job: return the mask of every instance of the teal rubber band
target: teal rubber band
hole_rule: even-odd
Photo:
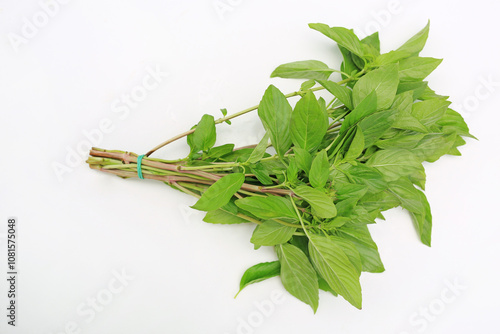
[[[140,179],[144,179],[142,171],[142,160],[145,155],[139,155],[137,158],[137,172],[138,176]]]

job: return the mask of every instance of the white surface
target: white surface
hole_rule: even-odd
[[[498,62],[499,3],[495,1],[400,1],[398,7],[384,0],[346,1],[92,1],[73,0],[64,5],[15,52],[7,34],[20,34],[26,17],[30,22],[42,10],[38,1],[0,1],[1,64],[0,69],[0,139],[2,154],[0,181],[0,267],[4,273],[6,220],[9,215],[19,219],[19,293],[18,328],[6,326],[5,310],[0,313],[0,333],[302,333],[492,333],[498,330],[500,229],[498,214],[499,164],[498,145],[500,73]],[[450,95],[456,109],[460,104],[471,129],[480,141],[468,140],[461,157],[446,157],[426,167],[428,178],[427,194],[434,214],[433,248],[427,248],[418,241],[408,215],[399,209],[388,212],[386,221],[370,228],[387,270],[382,274],[362,274],[363,310],[359,312],[342,299],[321,293],[318,314],[286,293],[264,314],[254,303],[264,303],[284,291],[277,277],[247,288],[237,299],[233,299],[243,270],[257,262],[276,259],[271,249],[254,250],[249,241],[252,226],[214,226],[201,222],[202,214],[187,208],[195,201],[157,182],[122,179],[90,170],[80,161],[58,180],[53,163],[65,164],[71,150],[85,149],[85,132],[96,130],[103,119],[109,119],[111,130],[96,139],[95,146],[143,153],[163,140],[192,126],[204,112],[219,116],[219,107],[234,112],[257,103],[270,82],[287,92],[297,89],[299,81],[268,78],[278,64],[296,60],[317,59],[339,68],[340,56],[331,41],[306,26],[310,21],[357,28],[358,33],[379,25],[383,51],[395,48],[423,27],[431,18],[431,34],[423,55],[446,59],[429,79],[431,86],[440,94]],[[254,114],[219,128],[218,144],[233,140],[242,145],[255,142],[263,131]],[[156,67],[169,74],[134,108],[124,109],[122,94],[131,94]],[[181,143],[159,153],[163,157],[180,157],[187,152]],[[97,297],[106,304],[92,317],[88,302]],[[132,278],[122,287],[113,277],[123,269]],[[6,305],[6,280],[0,279],[0,305]],[[467,288],[453,292],[447,287],[455,281]],[[482,82],[490,77],[497,84],[488,91]],[[231,8],[220,15],[213,5],[225,5]],[[243,330],[241,321],[254,325]],[[428,319],[421,313],[430,308]]]

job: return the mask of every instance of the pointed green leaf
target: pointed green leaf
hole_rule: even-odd
[[[364,138],[364,147],[366,148],[374,144],[391,126],[394,120],[394,110],[385,110],[373,114],[365,118],[360,122],[358,126],[362,131]]]
[[[290,147],[292,142],[291,141],[289,126],[292,113],[292,109],[285,96],[275,86],[270,85],[267,89],[258,107],[258,114],[267,132],[270,136],[272,144],[279,156],[283,156]]]
[[[213,158],[220,158],[220,157],[233,151],[234,147],[234,144],[225,144],[220,146],[214,147],[211,148],[208,153],[208,157]]]
[[[234,224],[247,223],[248,221],[242,218],[241,218],[234,214],[226,211],[222,209],[216,209],[218,210],[208,211],[207,213],[203,219],[204,222],[215,224]]]
[[[327,154],[324,149],[317,154],[312,163],[309,175],[309,180],[311,184],[314,188],[323,188],[328,180],[329,174],[330,163],[329,163]]]
[[[273,182],[269,174],[269,173],[260,162],[259,162],[254,165],[249,167],[252,174],[254,174],[257,179],[264,185],[271,185],[274,183]]]
[[[444,135],[440,134],[430,134],[424,137],[417,145],[412,151],[416,155],[420,161],[424,161],[433,162],[437,160],[442,156],[446,154],[451,150],[455,143],[457,135],[454,133]]]
[[[368,192],[373,193],[379,192],[387,189],[387,184],[382,175],[377,169],[361,164],[356,165],[358,166],[353,166],[349,165],[349,168],[344,172],[348,174],[350,180],[358,184],[365,184],[368,188]]]
[[[412,96],[412,101],[419,99],[425,100],[422,97],[422,96],[427,88],[428,88],[427,84],[429,84],[425,81],[400,81],[397,92],[398,95],[402,93],[409,92],[411,92]]]
[[[403,59],[411,56],[411,54],[407,52],[401,51],[391,51],[389,52],[381,55],[377,57],[377,59],[373,62],[373,66],[377,66],[377,67],[386,65],[396,63]]]
[[[293,157],[289,157],[289,165],[287,168],[286,172],[288,181],[293,184],[294,183],[296,182],[298,175],[299,169],[296,162],[296,159],[292,156]]]
[[[408,179],[404,177],[400,179],[389,183],[389,189],[400,201],[400,205],[405,209],[411,212],[422,214],[424,213],[424,207],[420,197],[419,192]]]
[[[323,278],[318,275],[318,283],[319,289],[323,290],[324,291],[332,293],[333,295],[337,297],[338,295],[328,284]]]
[[[373,54],[375,55],[379,55],[380,53],[380,44],[379,33],[377,32],[374,33],[366,37],[361,40],[361,43],[366,45],[369,46],[379,54]]]
[[[210,211],[218,209],[227,203],[228,203],[231,198],[241,187],[244,182],[244,174],[240,173],[235,173],[233,174],[229,174],[225,176],[218,180],[213,184],[205,191],[201,197],[192,207],[197,210],[204,211]]]
[[[407,176],[418,170],[423,168],[417,156],[408,150],[400,149],[391,149],[389,150],[381,150],[376,152],[366,163],[367,166],[375,168],[383,174],[384,178],[388,181],[394,181],[403,176]]]
[[[215,143],[216,139],[216,133],[214,117],[208,114],[204,114],[201,119],[199,123],[195,126],[195,131],[187,136],[187,141],[191,149],[191,154],[196,153],[200,151],[206,151],[210,149]]]
[[[362,268],[362,264],[360,256],[360,254],[356,248],[353,243],[343,238],[336,236],[329,236],[330,240],[334,241],[335,244],[339,246],[346,255],[351,263],[354,267],[359,275],[361,274]]]
[[[290,201],[286,198],[275,196],[264,197],[256,196],[251,197],[246,197],[235,201],[235,204],[240,208],[251,213],[257,217],[262,219],[285,218],[290,218],[296,220],[298,219],[297,215]]]
[[[340,27],[329,27],[328,25],[320,23],[310,23],[309,27],[322,33],[326,36],[330,38],[351,52],[360,57],[364,56],[363,48],[359,39],[352,30],[346,28]]]
[[[424,133],[428,132],[427,128],[424,126],[411,114],[414,97],[412,91],[406,91],[396,95],[394,102],[391,108],[397,109],[394,122],[392,125],[393,128],[415,131]]]
[[[429,57],[409,57],[411,58],[404,59],[399,62],[399,77],[401,81],[417,81],[425,79],[430,73],[436,69],[438,65],[442,62],[442,59],[437,59]]]
[[[331,218],[337,215],[337,211],[332,199],[322,191],[312,188],[308,186],[300,186],[293,189],[295,194],[303,199],[310,204],[313,210],[313,213],[322,218]]]
[[[347,86],[342,86],[336,83],[337,82],[322,80],[318,80],[318,83],[331,93],[333,95],[340,101],[349,109],[353,110],[352,95],[352,90],[346,87]]]
[[[365,146],[365,142],[363,133],[362,129],[358,126],[354,137],[344,158],[344,161],[350,161],[354,160],[359,157],[363,151]]]
[[[295,232],[296,228],[283,225],[271,220],[268,220],[257,226],[254,231],[250,241],[254,244],[260,246],[272,246],[285,243],[289,241]]]
[[[316,272],[305,254],[297,247],[290,244],[284,244],[276,246],[276,250],[281,266],[280,276],[285,289],[294,296],[305,303],[311,306],[314,312],[316,312],[319,301],[318,281]]]
[[[361,70],[355,65],[353,58],[354,55],[349,51],[345,48],[339,45],[338,44],[339,49],[341,52],[343,56],[343,62],[341,63],[342,79],[346,79],[349,77],[342,73],[350,74],[348,75],[353,76]],[[353,82],[349,82],[345,85],[351,87],[353,86]]]
[[[432,125],[441,119],[445,114],[447,109],[451,102],[443,99],[434,99],[430,100],[419,102],[413,104],[411,114],[421,122],[421,124],[427,127]]]
[[[443,132],[447,133],[448,132],[456,132],[459,136],[463,136],[470,137],[476,139],[474,136],[469,133],[469,129],[462,116],[457,112],[449,108],[448,108],[445,113],[438,122],[439,125],[443,127]]]
[[[418,133],[414,133],[408,134],[402,131],[401,133],[389,139],[381,140],[377,141],[376,144],[379,148],[386,149],[406,149],[410,150],[416,147],[426,134]]]
[[[270,137],[268,133],[266,133],[259,143],[257,145],[252,152],[252,153],[248,159],[247,162],[251,163],[255,163],[262,159],[268,146],[268,142]]]
[[[445,96],[441,95],[438,94],[427,85],[427,82],[425,82],[426,84],[425,86],[420,93],[416,98],[420,99],[421,100],[440,99],[445,99],[445,100],[449,98],[449,96]]]
[[[309,252],[313,263],[316,269],[321,276],[327,282],[330,287],[355,307],[361,310],[362,298],[358,272],[345,253],[339,245],[326,237],[317,235],[309,235]]]
[[[380,257],[377,246],[373,240],[366,225],[356,226],[348,226],[344,225],[338,232],[340,236],[352,242],[360,254],[360,258],[362,263],[362,270],[367,272],[378,273],[383,272],[385,269],[381,260]]]
[[[306,150],[299,147],[295,147],[293,148],[297,165],[297,167],[304,171],[308,176],[311,167],[312,161],[312,157],[310,153]]]
[[[306,79],[324,80],[328,79],[334,70],[329,68],[326,64],[320,61],[314,60],[307,60],[305,61],[298,61],[284,64],[279,66],[272,72],[271,77],[289,78]]]
[[[428,246],[431,246],[432,217],[432,216],[429,204],[425,195],[423,192],[419,191],[420,196],[422,202],[424,206],[424,213],[421,214],[417,213],[411,213],[412,218],[418,233],[421,239],[422,243]]]
[[[310,80],[304,81],[301,85],[300,91],[306,91],[312,88],[316,83],[317,82],[313,79],[308,79]]]
[[[377,98],[376,93],[377,92],[373,91],[365,97],[356,107],[353,111],[346,116],[343,123],[342,122],[341,132],[344,132],[348,129],[353,125],[357,123],[362,119],[374,113],[377,109]]]
[[[262,281],[279,275],[281,267],[279,261],[274,261],[272,262],[265,262],[257,264],[247,269],[243,275],[240,281],[240,288],[238,294],[246,287],[251,284],[257,283]]]
[[[369,72],[358,80],[353,89],[353,103],[355,107],[361,103],[371,92],[375,90],[377,97],[377,109],[385,109],[390,107],[394,100],[399,82],[398,68],[398,64],[390,64]]]
[[[415,35],[406,42],[399,48],[395,51],[402,51],[407,52],[411,54],[417,54],[422,50],[425,45],[428,36],[430,24],[430,20],[425,27]]]
[[[409,130],[423,133],[427,133],[428,132],[427,128],[420,123],[420,121],[411,114],[406,112],[401,112],[396,115],[396,118],[392,126],[393,127],[397,129]]]
[[[297,102],[292,114],[290,126],[291,137],[294,145],[309,151],[313,151],[317,149],[326,133],[328,126],[328,121],[327,117],[323,112],[316,98],[313,93],[309,91]]]

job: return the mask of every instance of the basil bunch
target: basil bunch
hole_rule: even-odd
[[[319,299],[319,289],[341,296],[357,308],[361,308],[362,300],[359,278],[362,271],[376,273],[385,271],[376,246],[367,227],[383,217],[383,211],[400,206],[409,212],[422,242],[430,247],[431,241],[432,217],[429,204],[423,192],[426,176],[422,163],[435,161],[445,154],[461,155],[457,148],[466,143],[462,137],[472,137],[461,115],[449,108],[447,97],[436,94],[424,79],[441,63],[440,59],[418,56],[428,38],[429,24],[396,50],[381,54],[378,32],[361,40],[349,29],[318,24],[308,25],[336,42],[343,56],[339,71],[317,60],[298,61],[281,65],[272,73],[272,77],[305,79],[299,91],[286,95],[272,85],[266,90],[259,105],[229,116],[224,108],[222,118],[215,120],[213,116],[205,115],[194,128],[161,144],[147,154],[185,135],[191,150],[188,157],[174,161],[149,158],[142,159],[144,177],[163,181],[172,187],[199,198],[193,208],[207,212],[203,221],[216,224],[256,223],[256,227],[250,240],[257,247],[274,246],[277,261],[257,264],[245,272],[240,283],[240,290],[251,284],[279,275],[286,290],[316,311]],[[259,144],[235,150],[233,143],[215,147],[216,135],[215,125],[256,109],[266,132]],[[93,149],[88,161],[91,167],[125,177],[136,177],[137,154]],[[341,73],[341,82],[330,81],[333,72]],[[287,99],[294,96],[301,97],[293,108]],[[317,97],[317,91],[329,92],[329,98]]]

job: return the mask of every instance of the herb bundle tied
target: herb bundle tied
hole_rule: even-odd
[[[144,155],[121,151],[93,148],[87,161],[91,168],[128,178],[143,178],[161,181],[173,188],[198,198],[193,208],[206,212],[204,222],[216,224],[232,224],[249,223],[256,225],[250,240],[256,247],[273,246],[276,253],[276,261],[253,265],[244,273],[240,283],[240,290],[249,285],[279,275],[286,290],[316,311],[319,300],[319,289],[341,296],[359,310],[362,304],[360,272],[380,273],[385,270],[376,245],[367,226],[383,218],[382,211],[400,206],[409,212],[422,242],[430,247],[432,220],[429,204],[423,192],[426,176],[422,163],[435,161],[445,154],[460,155],[457,147],[466,143],[462,137],[472,137],[461,115],[451,108],[446,96],[437,95],[424,79],[441,63],[440,59],[418,56],[428,37],[429,24],[396,50],[381,54],[379,36],[375,33],[361,40],[349,29],[318,24],[308,25],[336,42],[344,59],[338,71],[317,60],[298,61],[278,66],[270,77],[305,79],[298,91],[285,95],[274,84],[268,87],[258,105],[231,115],[224,108],[220,119],[207,114],[191,129],[159,145]],[[234,118],[256,110],[266,132],[261,141],[249,147],[235,149],[234,144],[216,145],[216,124],[229,123]],[[157,149],[186,136],[190,151],[186,158],[172,161],[149,157]],[[329,80],[333,73],[339,73],[341,82]],[[293,97],[299,98],[293,108],[288,100]],[[319,90],[328,98],[319,97]]]

